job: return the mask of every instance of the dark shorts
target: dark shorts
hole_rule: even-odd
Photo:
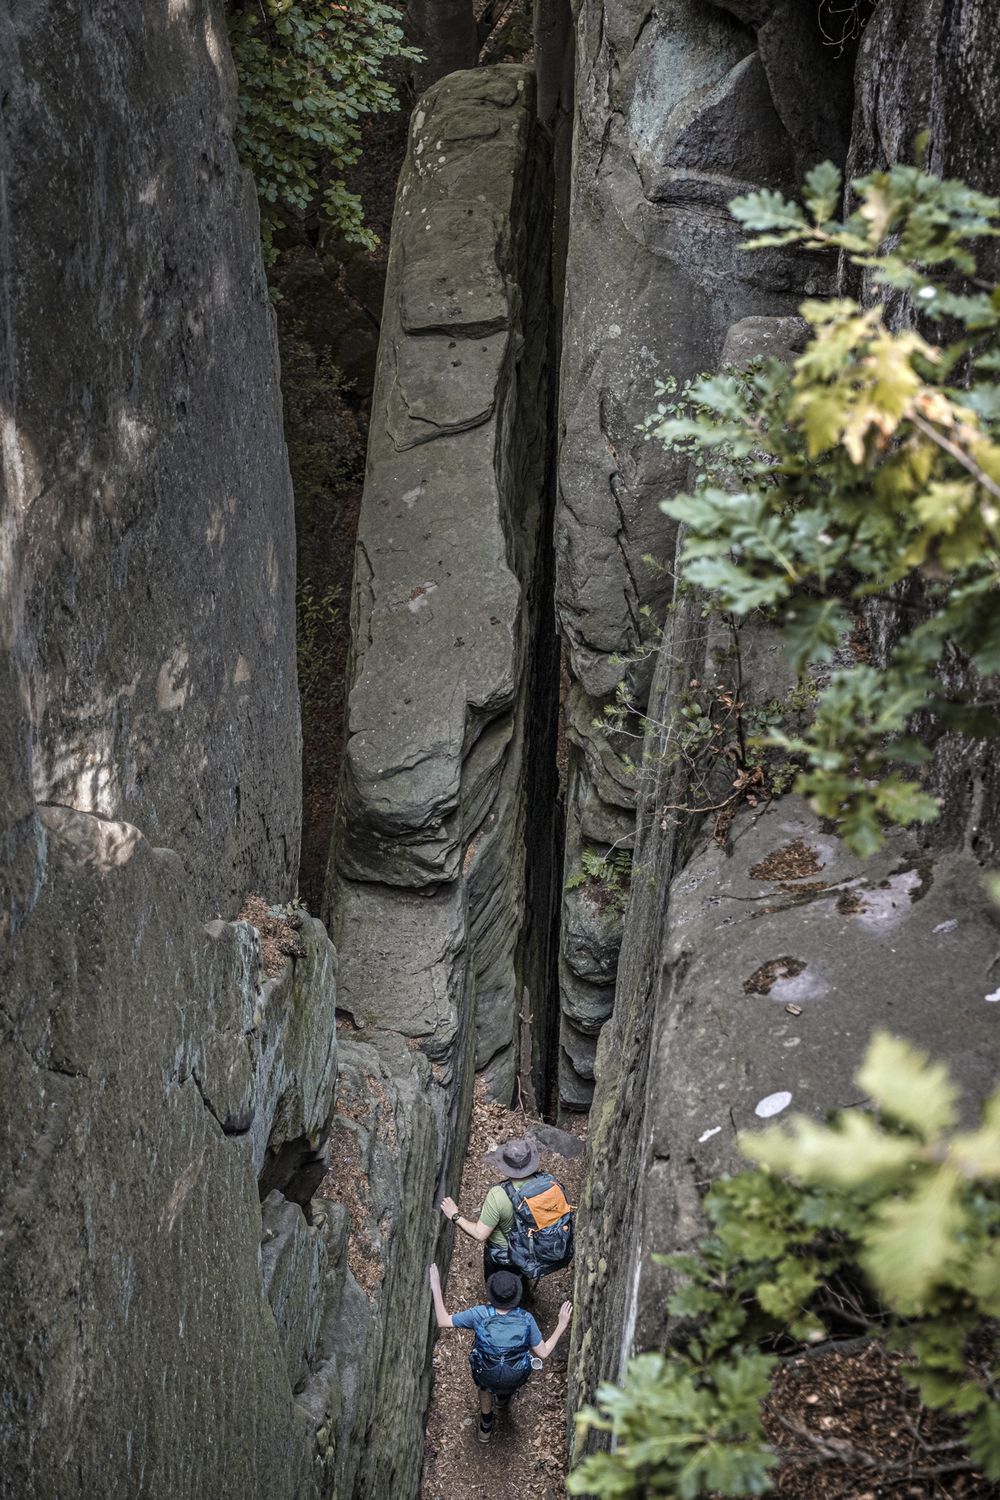
[[[491,1245],[488,1241],[484,1244],[483,1267],[484,1283],[497,1270],[515,1271],[507,1259],[506,1251]]]

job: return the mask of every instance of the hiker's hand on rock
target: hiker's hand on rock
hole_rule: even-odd
[[[432,1263],[429,1269],[429,1276],[431,1288],[440,1288],[440,1274],[436,1263]]]
[[[450,1220],[453,1215],[459,1211],[458,1206],[454,1199],[450,1197],[444,1197],[439,1206],[442,1213]]]
[[[571,1301],[564,1301],[561,1306],[559,1316],[559,1322],[564,1328],[569,1325],[572,1315],[573,1305]]]

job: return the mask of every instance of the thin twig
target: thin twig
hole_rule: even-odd
[[[974,477],[981,486],[1000,501],[1000,486],[993,481],[958,444],[954,443],[923,417],[911,411],[910,419],[917,428],[952,457]]]

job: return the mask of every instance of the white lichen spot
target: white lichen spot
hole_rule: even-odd
[[[995,1003],[1000,1002],[1000,989],[997,990],[985,996],[985,1001],[988,1003]]]
[[[787,1091],[778,1091],[762,1098],[755,1107],[755,1114],[761,1118],[770,1118],[780,1113],[788,1107],[792,1099],[792,1094]]]
[[[722,1126],[715,1126],[706,1130],[698,1137],[698,1143],[704,1143],[721,1131]]]
[[[612,323],[608,328],[607,332],[610,339],[619,339],[622,334],[621,326],[616,323]]]

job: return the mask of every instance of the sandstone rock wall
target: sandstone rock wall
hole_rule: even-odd
[[[355,572],[351,680],[346,746],[329,896],[341,964],[339,1005],[361,1028],[408,1036],[430,1059],[459,1133],[466,1115],[472,1068],[485,1069],[498,1096],[511,1097],[517,1063],[518,1012],[547,1000],[548,882],[553,817],[547,705],[553,703],[553,633],[545,612],[548,226],[547,161],[534,118],[533,75],[524,68],[508,66],[452,75],[420,99],[397,199]],[[534,883],[532,920],[526,920],[526,863]]]
[[[387,1040],[378,1051],[346,1042],[337,1059],[335,953],[319,921],[298,919],[293,960],[267,979],[252,927],[227,921],[250,889],[282,902],[294,893],[299,829],[299,742],[294,650],[294,535],[272,335],[252,188],[231,147],[234,83],[220,7],[197,0],[188,5],[26,6],[0,16],[4,101],[0,255],[4,504],[0,575],[0,888],[0,1080],[5,1128],[2,1158],[0,1496],[15,1500],[204,1496],[294,1500],[416,1492],[426,1385],[425,1290],[428,1209],[441,1153],[426,1060]]]
[[[199,924],[187,874],[175,852],[153,849],[134,826],[52,806],[39,811],[37,829],[45,872],[4,951],[0,1076],[6,1119],[0,1285],[7,1311],[0,1340],[6,1395],[0,1427],[0,1493],[14,1500],[148,1494],[311,1495],[312,1430],[294,1398],[312,1350],[304,1331],[280,1338],[261,1279],[258,1171],[292,1137],[321,1146],[332,1110],[335,1049],[330,1022],[334,1003],[332,949],[319,922],[304,925],[295,975],[262,989],[257,941],[246,924]],[[285,1209],[305,1226],[301,1207],[288,1202]],[[313,1309],[303,1303],[295,1317],[308,1321]],[[294,1183],[287,1173],[271,1196]]]
[[[748,253],[725,205],[735,194],[762,186],[792,190],[802,161],[843,150],[837,69],[820,55],[810,63],[810,108],[776,35],[789,20],[773,15],[775,5],[719,7],[681,0],[651,8],[642,0],[613,5],[585,0],[577,14],[577,96],[561,377],[556,599],[570,680],[566,719],[570,750],[565,869],[567,878],[580,871],[582,853],[631,847],[636,781],[626,762],[635,740],[609,738],[594,726],[624,676],[632,702],[645,704],[656,653],[642,611],[661,620],[672,589],[669,573],[651,571],[643,558],[670,559],[674,527],[659,512],[658,501],[682,487],[685,465],[644,440],[636,427],[656,404],[655,381],[672,376],[682,381],[717,364],[728,327],[746,315],[791,313],[805,290],[820,291],[823,268],[784,253]],[[612,1004],[622,922],[590,882],[564,895],[560,968],[562,1021],[559,1089],[563,1108],[585,1108],[591,1097],[596,1040]]]
[[[735,1132],[754,1125],[756,1103],[767,1094],[787,1089],[794,1107],[815,1115],[857,1103],[852,1078],[872,1030],[879,1024],[924,1046],[950,1063],[972,1112],[992,1085],[996,1021],[986,978],[996,950],[997,913],[982,895],[983,867],[993,864],[996,752],[985,744],[942,746],[934,772],[946,807],[940,825],[916,834],[894,831],[881,855],[863,865],[793,796],[741,813],[721,849],[710,839],[711,829],[670,817],[668,805],[687,800],[688,778],[669,749],[673,723],[688,683],[718,669],[724,641],[696,597],[680,595],[668,616],[651,690],[631,898],[621,948],[612,1021],[601,1033],[578,1255],[570,1411],[592,1398],[598,1380],[617,1377],[630,1354],[670,1337],[663,1310],[667,1285],[651,1254],[688,1247],[700,1232],[700,1195],[711,1178],[736,1166]],[[931,165],[996,189],[995,99],[986,82],[995,57],[980,5],[946,6],[883,0],[860,47],[850,165],[854,172],[903,156],[917,129],[931,125]],[[749,701],[781,696],[783,664],[767,634],[749,625],[740,632]],[[731,329],[723,355],[744,358],[793,331],[783,320],[749,318]],[[727,9],[754,20],[776,107],[791,122],[767,54],[765,12],[782,8],[726,2]],[[808,855],[799,872],[784,880],[775,856],[795,841]],[[894,638],[891,613],[871,618],[874,645],[885,652]]]
[[[294,520],[282,430],[273,322],[259,253],[255,196],[249,176],[238,166],[231,138],[236,88],[220,6],[207,0],[172,6],[120,1],[93,13],[86,5],[45,3],[5,11],[0,26],[4,81],[2,295],[5,520],[0,589],[7,613],[2,645],[16,657],[27,705],[34,798],[132,824],[182,856],[202,917],[233,916],[248,889],[284,900],[295,892],[300,814],[299,734],[294,643]]]

